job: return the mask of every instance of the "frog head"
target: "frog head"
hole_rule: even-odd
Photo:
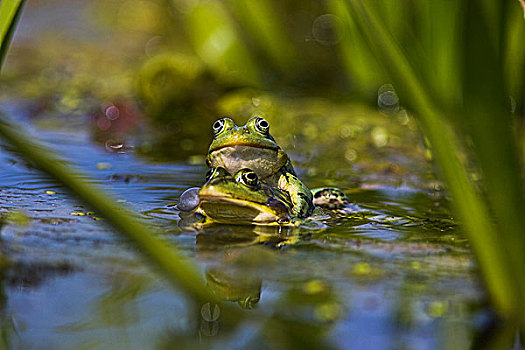
[[[207,175],[207,180],[198,193],[200,202],[197,211],[214,222],[225,223],[267,225],[282,225],[290,222],[290,209],[292,205],[288,196],[284,192],[261,183],[256,173],[249,169],[241,169],[233,177],[222,167],[210,169]]]
[[[288,157],[277,144],[269,132],[270,126],[268,122],[263,118],[256,116],[248,120],[244,126],[238,126],[229,118],[223,118],[216,121],[212,126],[214,136],[207,155],[207,163],[210,168],[222,167],[233,174],[244,168],[252,169],[262,180],[277,173],[288,161]]]

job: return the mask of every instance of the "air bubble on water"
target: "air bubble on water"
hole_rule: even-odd
[[[118,118],[119,118],[120,114],[119,108],[114,105],[110,105],[110,106],[106,108],[105,113],[106,117],[110,120],[114,120]]]
[[[350,148],[346,150],[345,155],[345,159],[350,162],[352,162],[356,160],[357,158],[357,154],[356,150]]]
[[[397,113],[399,110],[399,99],[392,85],[390,84],[383,84],[378,90],[378,106],[379,110],[386,113],[391,114]]]
[[[125,151],[124,143],[115,141],[115,140],[110,139],[105,142],[105,146],[106,150],[113,152],[124,153]]]
[[[389,107],[396,106],[398,103],[398,98],[394,91],[388,91],[383,93],[379,96],[380,107],[381,106]]]
[[[151,37],[146,43],[144,49],[145,53],[148,57],[152,57],[161,51],[161,50],[164,45],[164,40],[162,36],[158,35]]]
[[[356,136],[355,135],[355,129],[351,127],[353,126],[347,125],[343,125],[345,126],[342,126],[339,132],[339,133],[342,138],[347,138]]]
[[[344,30],[344,24],[340,18],[332,14],[323,14],[315,19],[312,26],[312,35],[317,42],[323,45],[332,46],[338,44],[341,40],[343,36]]]

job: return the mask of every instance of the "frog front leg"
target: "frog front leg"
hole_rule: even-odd
[[[295,216],[302,218],[310,216],[314,207],[312,201],[313,197],[311,192],[299,178],[290,172],[283,169],[280,173],[278,183],[278,187],[289,194],[291,201],[293,205],[292,212]]]

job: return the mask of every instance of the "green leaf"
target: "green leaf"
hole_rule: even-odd
[[[16,25],[19,19],[25,0],[4,0],[0,2],[0,70],[2,66],[9,46],[9,45],[14,33]]]
[[[287,36],[273,2],[266,0],[259,0],[257,1],[231,1],[225,3],[235,16],[235,19],[239,21],[241,26],[238,26],[238,30],[242,32],[247,32],[251,44],[256,44],[260,47],[262,52],[270,57],[274,64],[276,64],[282,71],[286,73],[294,69],[294,65],[297,58],[294,45]]]
[[[184,18],[187,32],[195,52],[200,59],[219,77],[224,81],[229,83],[253,86],[261,86],[261,73],[253,58],[241,39],[234,22],[222,3],[217,1],[206,1],[204,2],[195,2]]]
[[[494,304],[502,316],[518,316],[523,314],[522,296],[520,295],[522,278],[516,275],[516,271],[524,268],[523,264],[513,265],[522,262],[508,255],[509,244],[513,244],[512,236],[501,237],[491,218],[491,210],[470,179],[465,164],[461,161],[459,152],[461,143],[448,121],[450,110],[445,110],[446,106],[436,105],[434,96],[424,77],[424,69],[430,69],[435,62],[432,56],[422,59],[415,57],[413,48],[409,45],[401,46],[399,37],[394,37],[384,20],[378,14],[375,6],[381,2],[369,1],[357,1],[346,3],[369,46],[383,65],[388,68],[396,87],[404,101],[408,101],[420,120],[423,130],[431,145],[432,151],[453,199],[453,207],[459,215],[472,246]],[[490,21],[490,25],[494,25],[495,21]],[[486,65],[485,69],[493,68]],[[410,42],[414,46],[418,43]],[[513,202],[507,202],[510,206]],[[493,34],[491,38],[497,37]]]
[[[342,19],[345,26],[341,28],[343,32],[338,34],[343,38],[339,48],[343,64],[347,73],[347,77],[355,88],[365,95],[375,93],[380,85],[387,81],[387,74],[369,49],[365,40],[359,31],[358,26],[350,15],[346,8],[346,3],[339,1],[328,1],[328,6],[329,10]]]

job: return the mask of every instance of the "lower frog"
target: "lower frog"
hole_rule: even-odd
[[[208,170],[206,182],[200,189],[196,188],[189,189],[182,194],[177,208],[182,211],[195,213],[202,216],[205,223],[271,225],[297,225],[291,211],[292,204],[288,195],[279,189],[273,188],[261,182],[256,173],[248,169],[242,169],[232,176],[222,166]]]
[[[317,205],[309,218],[297,218],[292,209],[293,205],[287,192],[267,185],[261,182],[255,172],[249,169],[242,169],[232,176],[223,167],[211,168],[207,175],[205,184],[200,188],[190,188],[183,193],[177,206],[178,210],[200,216],[199,224],[219,223],[226,224],[246,224],[291,226],[306,225],[307,223],[319,223],[323,220],[330,218],[325,209],[330,210],[346,208],[350,202],[344,193],[336,188],[324,188],[314,190],[314,200]],[[320,227],[317,224],[313,227]]]

